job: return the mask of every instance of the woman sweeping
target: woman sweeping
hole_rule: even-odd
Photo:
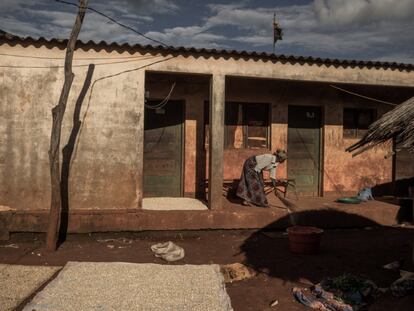
[[[243,169],[237,190],[236,195],[243,199],[243,204],[246,205],[252,205],[251,204],[262,207],[268,207],[268,202],[264,190],[263,171],[269,171],[273,185],[276,186],[276,169],[279,164],[284,162],[287,158],[287,153],[283,150],[279,149],[273,154],[266,154],[254,156],[247,159],[243,165]]]

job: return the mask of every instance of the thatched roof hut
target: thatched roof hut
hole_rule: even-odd
[[[377,145],[385,142],[395,137],[395,144],[400,148],[405,148],[414,153],[414,96],[392,110],[386,113],[379,119],[370,125],[366,135],[359,141],[345,150],[349,152],[354,152],[354,156]]]

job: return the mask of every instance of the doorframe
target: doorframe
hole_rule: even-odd
[[[323,197],[324,191],[323,193],[324,171],[324,149],[325,141],[324,137],[325,111],[325,107],[322,105],[317,105],[295,104],[288,104],[287,132],[287,148],[288,150],[289,138],[289,107],[303,107],[307,108],[308,107],[317,108],[320,110],[319,131],[319,148],[318,171],[318,182],[317,197]],[[287,166],[287,174],[289,170]],[[289,149],[288,152],[289,154]]]
[[[185,137],[186,132],[185,132],[186,110],[186,105],[187,103],[185,99],[171,99],[167,101],[174,102],[179,102],[181,103],[183,108],[182,111],[181,135],[181,161],[180,166],[181,164],[180,181],[180,197],[184,197],[185,189],[184,190],[185,184],[184,180],[185,176],[185,166],[184,168],[185,162],[185,146],[186,142]],[[152,101],[161,101],[165,99],[166,98],[160,98],[154,97],[156,98],[149,98],[145,100],[149,102]],[[144,114],[144,133],[145,131],[145,112]],[[143,165],[145,165],[145,155],[143,158]],[[145,135],[144,137],[143,143],[145,147]],[[145,194],[143,190],[143,198],[145,198]],[[144,113],[146,108],[144,104]],[[144,176],[142,176],[142,177],[144,181]],[[144,191],[144,186],[143,189]]]

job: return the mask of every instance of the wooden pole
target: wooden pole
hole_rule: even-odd
[[[411,223],[414,224],[414,186],[409,186],[408,189],[408,198],[412,199],[411,200],[411,202],[412,214],[413,216],[411,220]],[[411,256],[412,262],[414,265],[414,236],[412,235],[411,234],[412,242],[412,251]]]
[[[60,151],[60,145],[62,122],[66,108],[67,102],[74,76],[72,69],[73,56],[77,39],[82,25],[86,10],[88,0],[80,0],[78,13],[67,45],[64,69],[64,82],[58,104],[52,109],[52,125],[49,154],[50,167],[51,185],[51,203],[47,233],[46,242],[47,249],[50,251],[56,250],[58,239],[58,229],[60,224],[61,208],[60,167],[60,159],[59,155]]]
[[[352,154],[352,157],[356,157],[358,155],[375,147],[377,145],[373,144],[370,144],[372,145],[367,145],[359,149],[359,150]]]
[[[276,45],[275,36],[275,30],[276,16],[276,12],[274,12],[273,27],[273,55],[275,52],[275,43]]]
[[[397,146],[396,141],[396,137],[393,137],[392,142],[392,190],[392,194],[395,198],[397,194],[396,182],[396,178],[397,160],[397,156],[396,152]]]

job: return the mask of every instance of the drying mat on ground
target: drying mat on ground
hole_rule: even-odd
[[[57,311],[63,311],[119,310],[164,311],[228,311],[232,310],[229,297],[225,290],[223,279],[218,265],[170,265],[119,263],[88,263],[69,262],[54,280],[47,285],[44,290],[36,295],[32,302],[25,307],[24,311]]]
[[[207,206],[200,201],[195,199],[190,198],[158,197],[156,198],[143,198],[143,209],[148,210],[208,210]]]
[[[17,306],[34,292],[42,285],[52,277],[54,273],[58,271],[62,267],[29,266],[0,264],[0,310],[3,311],[14,310]]]

